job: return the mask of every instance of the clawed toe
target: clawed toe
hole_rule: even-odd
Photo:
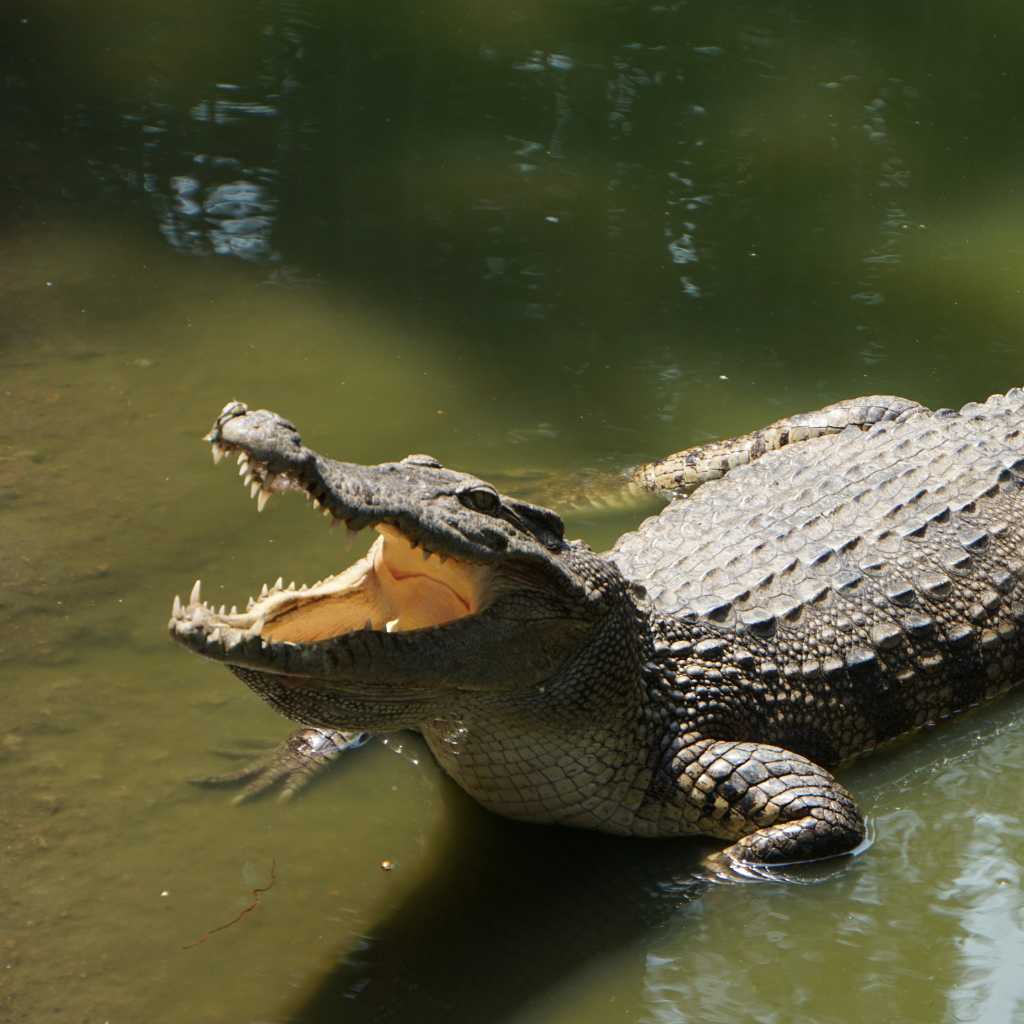
[[[345,752],[363,745],[370,739],[369,734],[317,728],[304,728],[291,735],[283,742],[268,752],[234,771],[188,780],[194,784],[202,786],[229,786],[246,783],[231,802],[239,804],[257,797],[280,785],[279,801],[288,800],[304,788]],[[225,756],[246,756],[231,752]]]

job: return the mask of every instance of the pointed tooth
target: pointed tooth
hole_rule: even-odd
[[[259,597],[263,599],[267,598],[269,594],[269,590],[268,585],[264,583],[261,589]]]
[[[424,548],[421,553],[422,557],[424,561],[428,561],[431,556],[431,552],[430,552]]]
[[[386,632],[391,633],[395,631],[397,627],[399,622],[399,618],[395,618],[386,622],[385,626]]]
[[[258,512],[262,512],[269,501],[271,494],[267,489],[261,489],[257,498],[257,506]]]
[[[224,645],[226,650],[230,650],[237,646],[242,641],[242,633],[236,629],[229,632],[228,637]]]
[[[294,592],[296,589],[296,584],[294,580],[292,580],[289,585],[289,590]]]
[[[247,456],[244,451],[240,451],[238,455],[237,461],[239,465],[243,464],[243,463],[247,462]]]
[[[226,613],[226,607],[223,603],[219,608],[219,610],[218,614],[223,617]]]
[[[197,579],[192,589],[189,602],[190,606],[199,604],[201,594],[201,581]]]
[[[237,605],[232,605],[230,610],[230,614],[235,617],[238,613]]]
[[[324,508],[323,511],[323,515],[328,518],[331,518],[332,514],[328,508]]]
[[[175,595],[172,610],[172,614],[174,618],[179,618],[183,610],[179,595]]]
[[[219,642],[221,639],[221,632],[219,628],[216,628],[208,634],[208,638],[209,642]]]
[[[248,472],[248,468],[247,464],[242,463],[239,467],[238,474],[241,477],[245,477]]]
[[[247,611],[252,609],[255,603],[255,599],[251,596],[247,599]]]
[[[283,589],[283,577],[279,576],[275,582],[273,589],[276,591]]]
[[[317,498],[312,498],[312,502],[314,509],[318,510],[322,507],[320,502]]]
[[[258,481],[253,481],[250,485],[250,498],[254,498],[256,494],[260,489],[260,485]]]
[[[224,450],[216,443],[211,446],[212,459],[215,465],[219,463],[224,456]]]

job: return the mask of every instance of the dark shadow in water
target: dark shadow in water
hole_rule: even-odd
[[[460,793],[452,791],[446,837],[436,857],[438,868],[391,917],[378,926],[359,952],[346,952],[343,960],[302,1004],[281,1019],[302,1024],[407,1020],[475,1024],[507,1020],[591,960],[630,946],[685,903],[699,897],[708,885],[692,877],[709,846],[698,841],[651,841],[615,838],[577,830],[522,825],[487,814]]]

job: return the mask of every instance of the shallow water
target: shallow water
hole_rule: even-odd
[[[1005,4],[799,4],[392,4],[370,9],[340,2],[10,2],[0,16],[3,216],[0,220],[0,651],[5,685],[0,727],[0,1021],[299,1022],[386,1020],[541,1022],[1024,1021],[1023,697],[1014,697],[843,771],[875,827],[870,851],[812,883],[694,887],[690,879],[706,844],[633,842],[510,824],[483,813],[442,778],[414,737],[368,747],[298,801],[231,807],[225,794],[185,784],[225,763],[217,753],[275,743],[288,729],[225,672],[172,646],[163,633],[171,598],[199,576],[230,605],[275,576],[315,579],[349,557],[298,501],[277,500],[259,517],[228,471],[214,472],[199,437],[228,398],[273,408],[293,418],[314,448],[355,461],[382,461],[420,450],[563,508],[570,533],[603,548],[650,509],[599,510],[573,503],[574,481],[858,393],[902,393],[938,408],[1024,383],[1020,97],[1023,21]]]

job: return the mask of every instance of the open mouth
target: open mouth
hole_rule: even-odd
[[[262,512],[273,494],[297,490],[330,520],[332,526],[342,526],[349,537],[368,527],[379,534],[365,556],[346,568],[312,584],[265,584],[257,597],[250,597],[245,611],[223,606],[217,609],[203,601],[198,580],[186,604],[175,596],[169,627],[173,637],[199,653],[222,660],[234,661],[233,654],[277,649],[283,653],[301,646],[311,645],[366,631],[393,633],[429,629],[477,614],[488,603],[493,567],[460,559],[431,545],[431,539],[404,532],[397,521],[379,520],[365,514],[344,516],[344,509],[334,509],[323,491],[287,472],[274,472],[247,449],[224,440],[211,438],[214,463],[236,454],[240,477]]]

